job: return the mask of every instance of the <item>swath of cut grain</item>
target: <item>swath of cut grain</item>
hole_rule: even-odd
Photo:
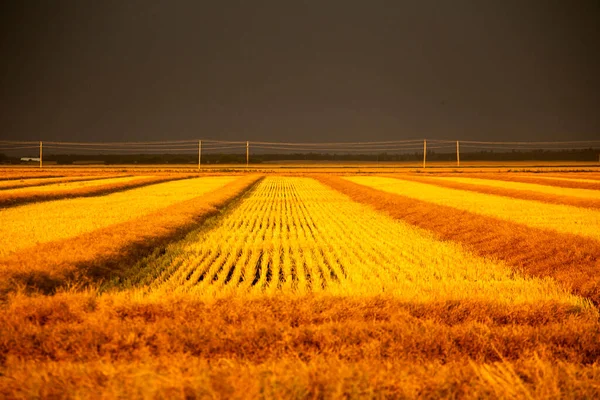
[[[480,301],[476,300],[427,302],[408,302],[392,296],[332,296],[328,295],[298,296],[288,295],[249,297],[230,297],[207,302],[197,297],[185,295],[156,298],[140,297],[130,293],[114,293],[97,297],[88,293],[59,293],[51,298],[14,298],[9,306],[0,310],[0,354],[40,360],[91,361],[102,359],[133,361],[149,355],[156,356],[185,353],[200,357],[239,359],[254,362],[303,354],[313,357],[319,354],[355,360],[375,360],[393,357],[415,362],[424,360],[444,362],[463,361],[492,362],[504,359],[515,360],[538,352],[559,361],[578,363],[593,363],[600,355],[600,344],[598,340],[598,311],[591,307],[584,308],[555,301],[542,301],[537,303],[503,304],[491,299]]]
[[[253,364],[246,361],[204,359],[184,354],[132,362],[110,362],[106,361],[82,362],[20,362],[12,360],[8,363],[4,378],[0,377],[0,396],[7,398],[60,398],[61,394],[69,393],[78,398],[92,398],[100,392],[107,398],[162,398],[187,400],[199,393],[209,398],[266,399],[303,398],[316,399],[357,398],[444,399],[523,398],[546,399],[598,399],[600,392],[597,383],[600,379],[600,368],[597,364],[584,365],[554,361],[550,359],[531,356],[517,362],[500,362],[480,364],[425,362],[412,363],[396,359],[376,361],[351,361],[332,357],[318,356],[305,361],[298,358],[287,358]],[[26,382],[16,386],[11,382]]]
[[[152,301],[127,294],[60,293],[46,298],[15,296],[7,307],[0,310],[0,354],[7,356],[0,368],[0,392],[12,398],[14,393],[45,391],[49,393],[75,387],[83,396],[110,388],[117,390],[117,382],[138,393],[169,393],[167,389],[174,387],[180,390],[190,385],[198,390],[208,388],[206,381],[195,382],[191,376],[203,376],[207,368],[214,373],[211,379],[215,392],[226,396],[254,397],[248,388],[254,382],[267,382],[255,389],[294,388],[307,369],[316,373],[313,379],[302,383],[303,390],[329,393],[340,389],[343,379],[336,374],[349,368],[350,383],[362,378],[361,388],[365,391],[385,390],[393,398],[404,392],[452,396],[492,393],[503,389],[515,392],[514,384],[520,382],[528,393],[576,395],[593,394],[594,383],[600,371],[596,362],[600,349],[597,338],[598,317],[594,310],[549,303],[500,305],[493,302],[470,302],[408,303],[390,297],[336,296],[265,296],[256,299],[232,298],[206,302],[189,295],[178,297],[167,296]],[[263,371],[270,378],[265,381],[256,378],[257,371]],[[142,381],[133,377],[141,370],[147,372]],[[495,380],[500,377],[510,378],[504,386]],[[121,384],[126,378],[134,379],[128,385]],[[186,397],[179,392],[166,397]],[[228,371],[231,381],[219,374]],[[285,385],[288,375],[295,384]],[[50,375],[43,386],[37,385]],[[23,382],[14,386],[15,378]],[[458,378],[452,372],[461,371]],[[149,379],[160,374],[160,379]]]

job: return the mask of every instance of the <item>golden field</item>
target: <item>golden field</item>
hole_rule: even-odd
[[[443,177],[441,178],[433,178],[438,180],[476,185],[487,186],[496,188],[511,189],[522,191],[531,191],[558,196],[575,197],[585,199],[598,199],[598,195],[597,191],[588,189],[568,188],[558,187],[532,183],[527,183],[504,181],[500,181],[492,179],[487,179],[463,177]],[[594,180],[588,179],[563,178],[562,180],[581,182],[595,182]],[[546,178],[553,180],[562,178]]]
[[[377,189],[431,203],[448,206],[457,209],[511,221],[536,228],[547,229],[565,233],[571,233],[600,240],[600,211],[563,205],[545,204],[528,200],[506,198],[506,197],[462,190],[444,188],[433,184],[383,177],[364,177],[358,176],[346,178],[350,181]]]
[[[107,178],[102,179],[80,180],[72,180],[54,183],[42,182],[47,184],[41,185],[27,186],[19,188],[14,188],[9,192],[13,194],[30,195],[34,193],[49,192],[58,192],[101,185],[112,184],[124,182],[127,182],[146,177],[128,176],[123,177]]]
[[[600,212],[595,205],[600,195],[596,173],[512,173],[426,174],[402,173],[381,175],[342,171],[335,175],[309,169],[293,173],[263,172],[214,174],[141,170],[113,172],[115,179],[128,182],[153,177],[180,179],[71,198],[49,200],[33,197],[0,209],[0,398],[598,398],[600,394]],[[102,181],[52,183],[60,179],[85,179],[85,174],[72,172],[42,179],[30,170],[0,174],[1,193],[57,193],[83,184],[86,191]],[[97,178],[111,179],[106,170],[93,172]],[[9,183],[22,182],[27,189]]]

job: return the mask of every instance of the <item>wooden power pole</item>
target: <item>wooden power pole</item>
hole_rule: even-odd
[[[202,142],[203,141],[199,140],[198,145],[198,169],[202,168],[201,167],[201,158],[202,146]]]
[[[248,168],[249,164],[249,141],[247,141],[246,144],[246,165]]]
[[[457,167],[460,167],[460,152],[459,141],[457,141],[456,143],[456,147],[457,163]]]

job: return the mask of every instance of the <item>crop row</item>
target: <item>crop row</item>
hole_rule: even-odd
[[[180,292],[208,295],[240,293],[303,293],[324,291],[335,294],[394,294],[406,299],[420,301],[465,298],[493,298],[499,301],[534,301],[550,299],[578,302],[577,298],[568,296],[552,280],[524,279],[505,266],[468,253],[458,245],[440,241],[427,232],[392,219],[366,206],[353,202],[345,196],[310,178],[266,177],[236,208],[226,215],[218,225],[168,252],[155,265],[146,282],[150,291],[155,293]]]

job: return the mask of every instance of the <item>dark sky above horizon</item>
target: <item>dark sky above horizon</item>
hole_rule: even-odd
[[[1,91],[0,138],[16,140],[65,140],[92,141],[206,139],[288,141],[364,141],[420,138],[478,140],[600,140],[600,1],[586,1],[297,1],[73,1],[4,1],[0,7]]]

